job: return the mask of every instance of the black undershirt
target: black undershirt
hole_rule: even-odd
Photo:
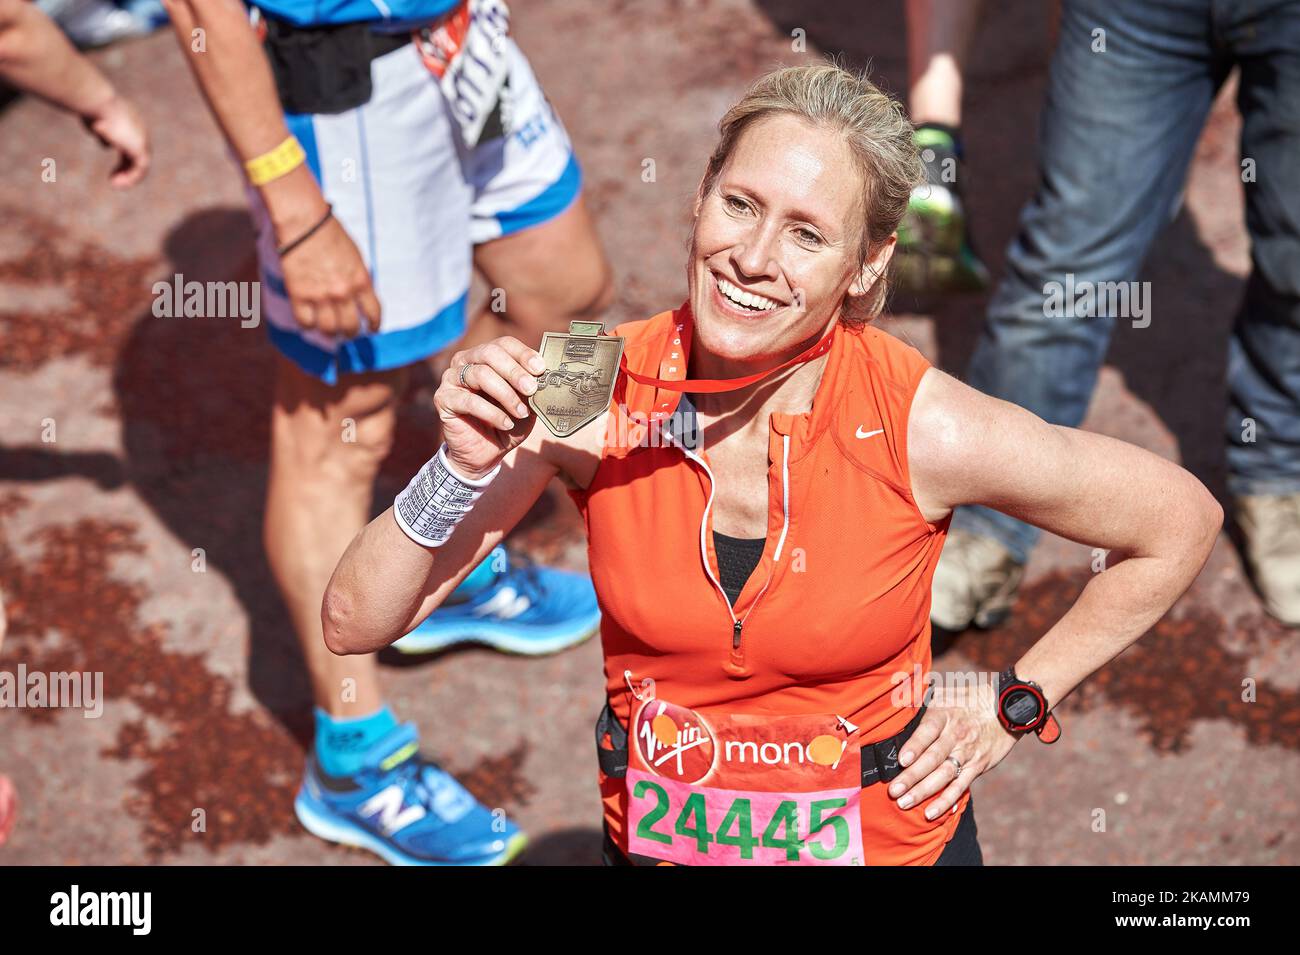
[[[720,583],[733,607],[746,582],[760,562],[767,538],[746,539],[730,537],[714,530],[713,535],[719,570]]]

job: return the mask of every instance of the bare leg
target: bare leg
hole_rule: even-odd
[[[612,274],[582,195],[564,213],[545,223],[475,247],[474,261],[492,289],[486,304],[471,321],[465,337],[430,362],[437,376],[441,376],[451,352],[505,335],[512,335],[536,348],[544,331],[567,330],[569,321],[599,316],[612,302]]]
[[[963,78],[969,44],[980,11],[980,0],[907,0],[906,8],[909,64],[909,110],[913,124],[938,123],[956,128],[961,126]]]
[[[337,657],[324,644],[320,619],[322,598],[331,575],[348,544],[369,520],[375,475],[391,447],[396,418],[395,404],[405,382],[405,370],[346,376],[333,387],[305,373],[279,355],[272,421],[272,446],[264,540],[271,568],[293,621],[311,677],[315,704],[334,717],[362,716],[376,711],[383,704],[374,656]]]

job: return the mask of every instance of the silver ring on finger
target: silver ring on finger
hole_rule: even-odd
[[[946,760],[953,763],[956,769],[958,776],[962,770],[962,763],[955,755],[949,755]]]
[[[467,388],[469,387],[466,380],[466,373],[475,363],[466,363],[461,366],[458,375],[459,384],[463,387]]]

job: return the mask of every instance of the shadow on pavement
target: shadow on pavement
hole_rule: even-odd
[[[252,693],[306,745],[310,735],[310,687],[289,620],[274,585],[261,543],[274,362],[264,328],[240,328],[237,318],[156,319],[149,315],[135,323],[121,350],[113,381],[122,421],[126,466],[137,492],[187,549],[203,547],[209,567],[228,579],[249,620],[249,676]],[[190,281],[255,280],[251,222],[243,210],[217,209],[190,216],[168,235],[164,248],[171,270]]]
[[[582,866],[601,865],[602,835],[600,829],[578,828],[568,828],[549,833],[534,839],[516,864],[524,866]]]

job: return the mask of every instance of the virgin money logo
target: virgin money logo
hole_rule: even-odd
[[[807,743],[796,741],[785,742],[746,740],[727,740],[724,745],[724,760],[728,763],[743,763],[772,766],[822,766],[834,770],[838,768],[840,760],[847,748],[847,741],[828,734],[820,734]]]
[[[632,737],[642,761],[656,774],[679,782],[690,783],[700,780],[712,770],[715,754],[715,743],[711,730],[693,710],[660,700],[652,700],[641,708],[636,717]]]

